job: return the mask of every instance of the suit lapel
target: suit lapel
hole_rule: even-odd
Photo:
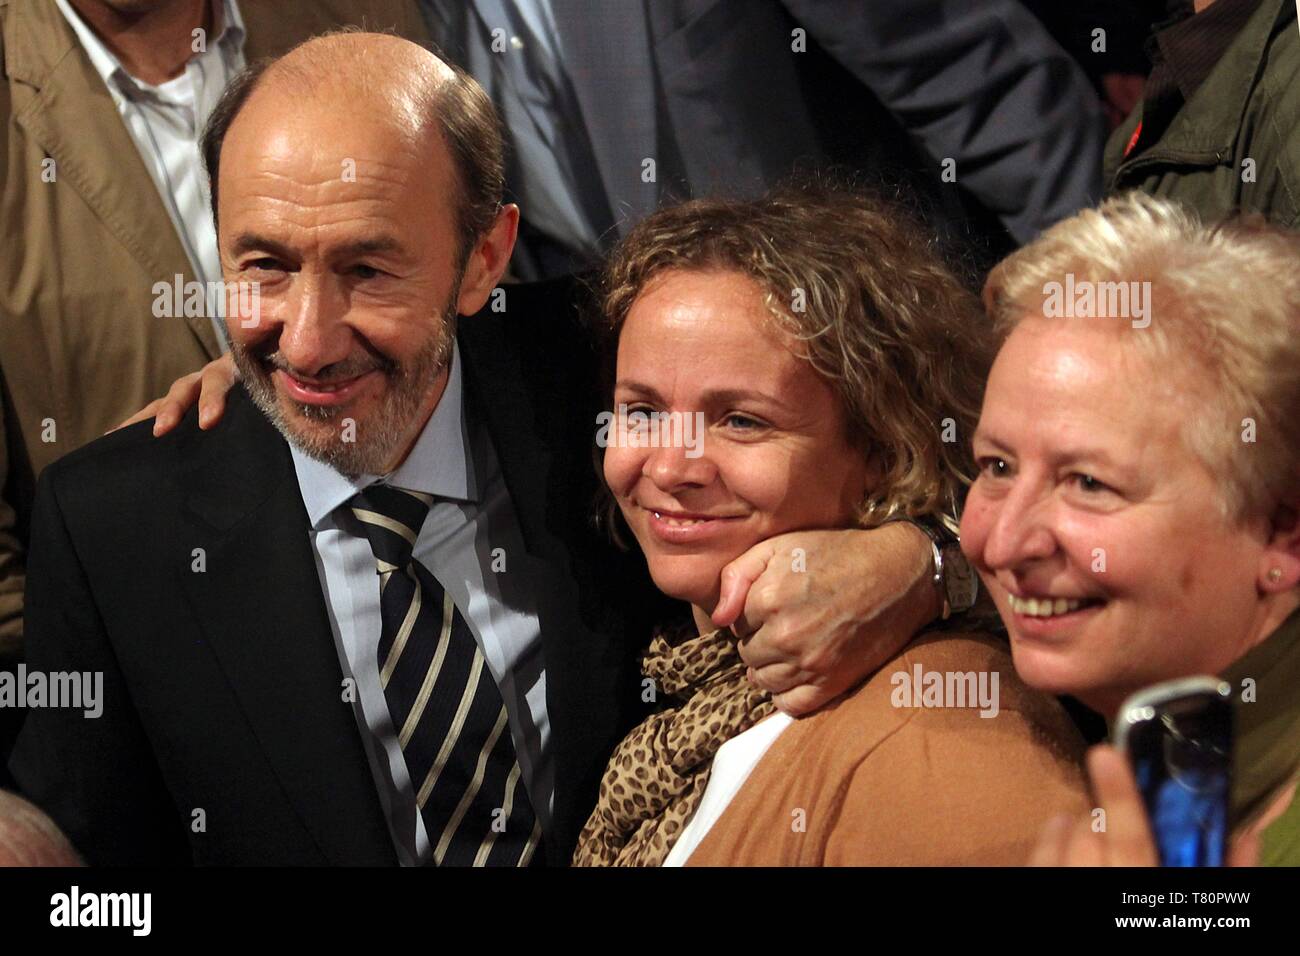
[[[533,555],[554,557],[561,544],[545,528],[545,485],[554,452],[534,429],[527,427],[529,400],[520,369],[503,342],[492,342],[494,336],[481,334],[493,320],[484,313],[461,321],[460,343],[463,357],[467,400],[487,426],[528,552]]]
[[[183,521],[193,541],[206,542],[206,573],[187,575],[184,586],[199,622],[281,786],[326,859],[333,864],[393,865],[395,855],[350,703],[345,702],[342,673],[309,540],[309,526],[287,445],[239,389],[232,393],[222,441],[203,441],[204,453],[187,480],[191,491]]]
[[[191,266],[153,181],[107,90],[54,3],[18,3],[10,14],[5,37],[6,56],[16,53],[8,73],[35,88],[34,96],[16,116],[15,120],[55,162],[56,181],[48,188],[70,188],[76,191],[101,222],[140,264],[152,281],[172,282],[177,273],[190,282],[193,278]],[[209,318],[188,315],[183,319],[209,356],[221,354]]]
[[[563,416],[580,415],[579,405],[535,391],[525,374],[525,362],[561,378],[560,392],[582,387],[562,381],[566,373],[548,364],[560,356],[540,353],[531,343],[525,359],[517,332],[512,333],[502,317],[485,311],[460,321],[459,337],[468,400],[486,424],[528,552],[517,565],[539,591],[536,596],[547,686],[547,705],[555,770],[555,798],[551,832],[546,835],[548,863],[564,866],[595,798],[595,785],[631,707],[624,698],[628,659],[620,649],[622,636],[588,625],[581,610],[599,603],[585,564],[548,525],[581,520],[585,501],[574,507],[573,496],[583,493],[560,480],[566,469],[559,463],[583,450],[558,445],[577,432]],[[560,316],[543,314],[546,307],[524,309],[524,322],[558,321]],[[602,628],[620,626],[608,617]]]

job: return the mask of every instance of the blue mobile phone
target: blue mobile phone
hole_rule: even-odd
[[[1115,745],[1128,755],[1147,810],[1161,865],[1182,867],[1223,865],[1226,859],[1233,742],[1233,711],[1228,684],[1213,677],[1193,677],[1161,683],[1133,695],[1121,707],[1115,732]]]

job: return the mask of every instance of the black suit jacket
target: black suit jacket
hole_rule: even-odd
[[[30,709],[10,766],[25,794],[48,812],[91,864],[393,864],[396,858],[350,704],[344,700],[342,674],[308,538],[309,527],[287,443],[238,387],[218,428],[200,433],[193,411],[175,432],[155,441],[146,423],[114,433],[66,456],[43,473],[37,495],[27,578],[28,670],[103,672],[103,715],[94,720],[72,710]],[[526,555],[507,555],[507,569],[532,565],[543,585],[538,599],[557,780],[553,828],[544,834],[547,863],[567,862],[612,747],[643,713],[635,658],[662,606],[649,587],[641,559],[609,547],[589,522],[595,477],[590,454],[597,398],[593,347],[569,308],[563,284],[543,289],[510,289],[505,314],[487,312],[462,320],[459,334],[468,399],[484,414],[523,533]]]

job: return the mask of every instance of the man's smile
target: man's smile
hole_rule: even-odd
[[[326,406],[341,405],[352,399],[379,371],[374,369],[349,379],[324,383],[318,383],[299,378],[281,369],[276,369],[272,374],[279,390],[294,401],[304,404]]]

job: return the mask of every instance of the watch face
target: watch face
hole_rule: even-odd
[[[952,613],[958,613],[968,610],[974,605],[978,591],[978,578],[959,546],[954,544],[943,547],[944,583],[945,593]]]

